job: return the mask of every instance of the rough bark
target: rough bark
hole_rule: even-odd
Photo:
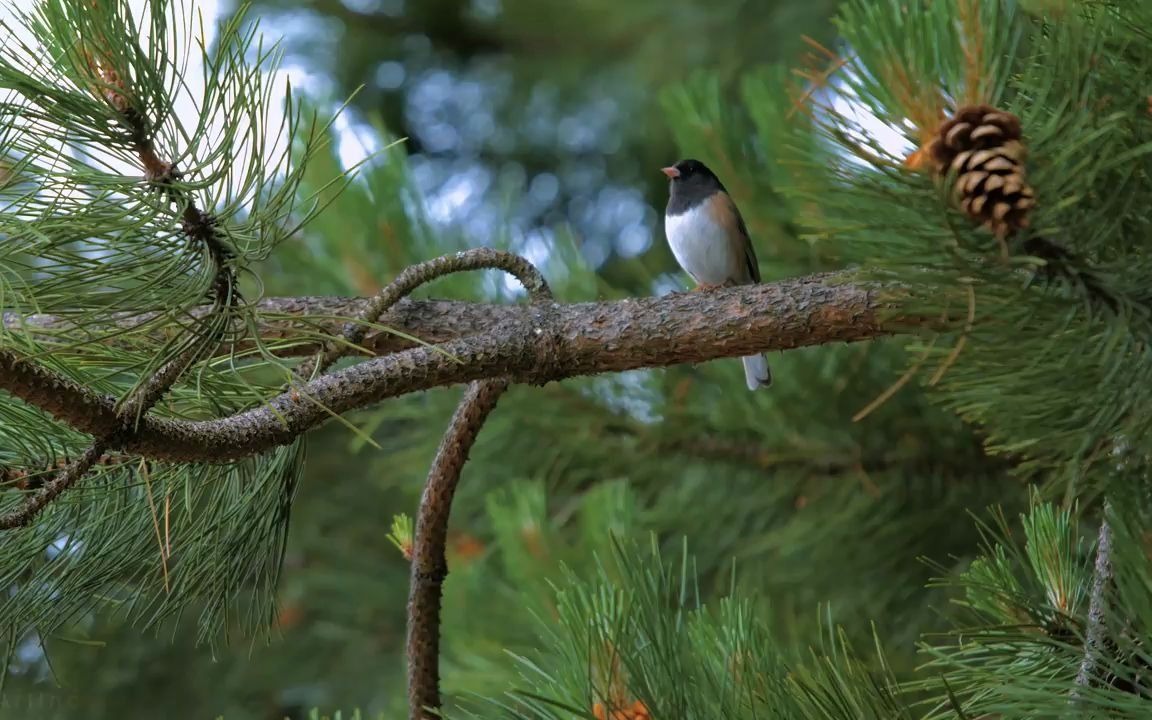
[[[486,419],[495,407],[500,396],[509,385],[505,379],[500,378],[471,384],[460,403],[442,440],[423,491],[417,519],[411,566],[406,645],[408,678],[409,717],[415,720],[432,720],[441,706],[439,656],[443,584],[448,574],[446,546],[451,507],[461,474],[471,449]]]
[[[504,376],[514,382],[540,384],[569,377],[690,363],[829,343],[864,341],[930,324],[930,319],[899,316],[877,286],[841,284],[835,276],[821,275],[768,284],[599,303],[502,306],[404,302],[381,320],[424,340],[443,339],[434,347],[413,347],[365,361],[269,399],[263,406],[226,418],[203,421],[180,421],[149,415],[115,448],[158,460],[179,461],[225,461],[255,454],[292,441],[295,437],[341,413],[414,391]],[[116,422],[114,402],[9,351],[0,350],[0,387],[84,432],[100,436]]]
[[[520,323],[529,312],[528,306],[444,300],[419,300],[403,299],[379,316],[377,323],[389,330],[371,330],[359,342],[365,352],[379,355],[429,344],[441,343],[467,336],[487,333],[506,325]],[[348,318],[361,317],[375,298],[327,296],[266,297],[257,303],[256,311],[260,321],[260,337],[266,341],[298,340],[296,344],[282,348],[278,354],[287,357],[310,355],[318,349],[318,344],[305,338],[319,336],[339,336]],[[14,330],[20,329],[45,343],[56,337],[71,345],[86,337],[94,341],[114,343],[120,341],[115,337],[103,338],[114,332],[126,332],[156,320],[161,313],[116,314],[108,323],[79,327],[66,316],[4,312],[2,318],[4,327]],[[781,294],[787,295],[796,286],[804,290],[796,299],[824,301],[826,296],[812,297],[810,287],[817,285],[832,287],[848,280],[839,274],[817,274],[800,279],[757,287],[767,289],[766,298],[770,304]],[[573,303],[561,305],[558,316],[565,322],[573,322],[589,312],[612,312],[616,303]],[[871,292],[870,301],[878,301],[875,290],[841,285],[846,310],[851,310],[853,290]],[[219,353],[241,352],[252,348],[252,342],[241,342],[219,348]],[[753,294],[745,303],[752,305],[762,302],[760,294]],[[194,319],[209,313],[207,306],[191,313]],[[655,297],[635,300],[640,303],[659,302]],[[165,337],[158,332],[154,337],[159,342]]]

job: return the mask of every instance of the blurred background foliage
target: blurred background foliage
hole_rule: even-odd
[[[802,209],[774,191],[793,169],[781,161],[775,139],[784,137],[790,68],[812,67],[834,43],[833,0],[577,0],[268,0],[254,4],[263,32],[282,39],[298,86],[323,106],[355,94],[330,154],[311,165],[302,195],[322,187],[346,167],[358,144],[379,148],[394,140],[304,233],[278,248],[259,271],[266,295],[369,294],[410,263],[468,245],[507,246],[539,262],[561,301],[648,295],[686,288],[661,234],[666,187],[658,168],[689,154],[718,170],[747,217],[767,280],[859,262],[854,246],[833,246],[795,231],[791,221]],[[503,693],[521,672],[509,657],[541,642],[534,614],[551,617],[554,585],[594,575],[618,536],[656,544],[674,558],[687,538],[701,595],[714,598],[735,586],[761,608],[781,653],[802,653],[830,620],[850,628],[850,639],[867,648],[873,628],[883,637],[896,675],[912,670],[917,637],[954,591],[926,586],[939,567],[961,569],[977,551],[980,535],[967,512],[998,502],[1011,517],[1029,498],[1006,459],[985,456],[981,433],[928,401],[914,383],[856,423],[852,417],[898,380],[907,360],[901,343],[883,341],[853,346],[812,348],[774,357],[776,384],[768,393],[747,394],[735,361],[570,381],[541,388],[512,388],[485,428],[464,477],[454,512],[446,596],[445,689],[453,699]],[[402,651],[408,567],[386,537],[393,514],[414,512],[422,481],[459,389],[409,396],[350,417],[364,436],[333,423],[309,438],[305,474],[297,494],[272,641],[239,635],[223,648],[195,650],[192,622],[144,637],[111,619],[95,619],[71,635],[45,639],[51,665],[29,661],[11,668],[10,694],[10,717],[82,710],[91,718],[204,718],[306,718],[308,708],[361,708],[399,718],[404,712]],[[423,295],[512,301],[519,288],[496,274],[440,280]]]
[[[353,117],[378,117],[391,133],[404,138],[414,180],[434,220],[458,222],[472,242],[488,242],[504,231],[526,242],[547,243],[562,226],[570,229],[585,258],[609,284],[629,289],[645,287],[645,275],[669,272],[670,253],[655,242],[666,179],[657,171],[680,153],[674,133],[685,120],[659,102],[660,91],[701,71],[725,84],[727,101],[737,102],[735,87],[745,70],[778,61],[794,63],[810,50],[801,36],[829,41],[835,0],[720,0],[711,3],[589,0],[569,3],[529,0],[261,0],[253,5],[265,29],[283,35],[288,61],[307,77],[306,88],[341,100],[358,87]]]

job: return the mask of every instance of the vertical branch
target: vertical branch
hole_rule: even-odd
[[[472,382],[456,409],[438,448],[423,491],[417,518],[411,563],[406,645],[408,665],[408,694],[410,719],[417,720],[432,717],[441,705],[439,668],[440,616],[443,583],[447,575],[446,542],[451,506],[463,467],[485,421],[510,383],[507,378]],[[552,301],[551,291],[543,277],[530,262],[514,254],[489,248],[477,248],[443,256],[406,268],[380,292],[360,315],[359,322],[346,325],[340,342],[330,342],[319,355],[301,365],[296,374],[298,378],[306,380],[317,371],[324,372],[339,358],[363,340],[367,327],[397,302],[425,283],[449,273],[489,268],[504,270],[518,279],[534,303],[540,304]]]
[[[1079,700],[1083,689],[1088,688],[1099,673],[1100,660],[1105,651],[1107,626],[1107,596],[1113,577],[1112,556],[1112,530],[1109,523],[1111,507],[1106,501],[1098,536],[1096,556],[1090,598],[1084,647],[1084,654],[1075,681],[1076,686],[1072,694],[1072,701]]]
[[[451,506],[463,467],[483,424],[510,383],[506,378],[472,382],[456,410],[440,444],[423,491],[416,525],[411,564],[406,647],[408,663],[408,693],[411,719],[421,720],[440,707],[439,674],[440,616],[443,583],[448,573],[445,548]],[[536,305],[552,301],[551,290],[537,268],[519,255],[490,248],[476,248],[438,257],[406,268],[376,296],[358,316],[357,321],[346,325],[340,338],[327,343],[320,353],[296,368],[295,378],[304,381],[326,371],[342,356],[356,349],[363,340],[370,325],[395,304],[421,286],[439,277],[453,273],[483,269],[500,269],[516,277]]]
[[[471,383],[457,408],[439,447],[422,495],[416,525],[410,574],[407,638],[409,718],[415,720],[437,717],[433,712],[441,706],[439,664],[441,599],[443,583],[448,573],[445,548],[451,505],[461,472],[482,425],[509,384],[507,380],[498,379]]]

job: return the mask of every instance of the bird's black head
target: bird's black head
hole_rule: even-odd
[[[662,168],[662,170],[671,180],[680,182],[706,180],[718,180],[712,171],[703,163],[694,159],[689,158],[678,161],[674,166]]]
[[[717,191],[726,191],[723,185],[713,172],[702,162],[691,158],[681,160],[673,166],[662,168],[662,172],[669,177],[671,190],[668,212],[674,214],[694,206]]]

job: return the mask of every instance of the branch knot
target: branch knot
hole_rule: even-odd
[[[533,384],[540,385],[564,377],[564,370],[570,359],[565,351],[568,346],[564,341],[561,332],[562,324],[559,320],[559,308],[553,301],[534,303],[528,312],[525,328],[529,345],[535,346],[533,366],[529,374],[533,377]]]

